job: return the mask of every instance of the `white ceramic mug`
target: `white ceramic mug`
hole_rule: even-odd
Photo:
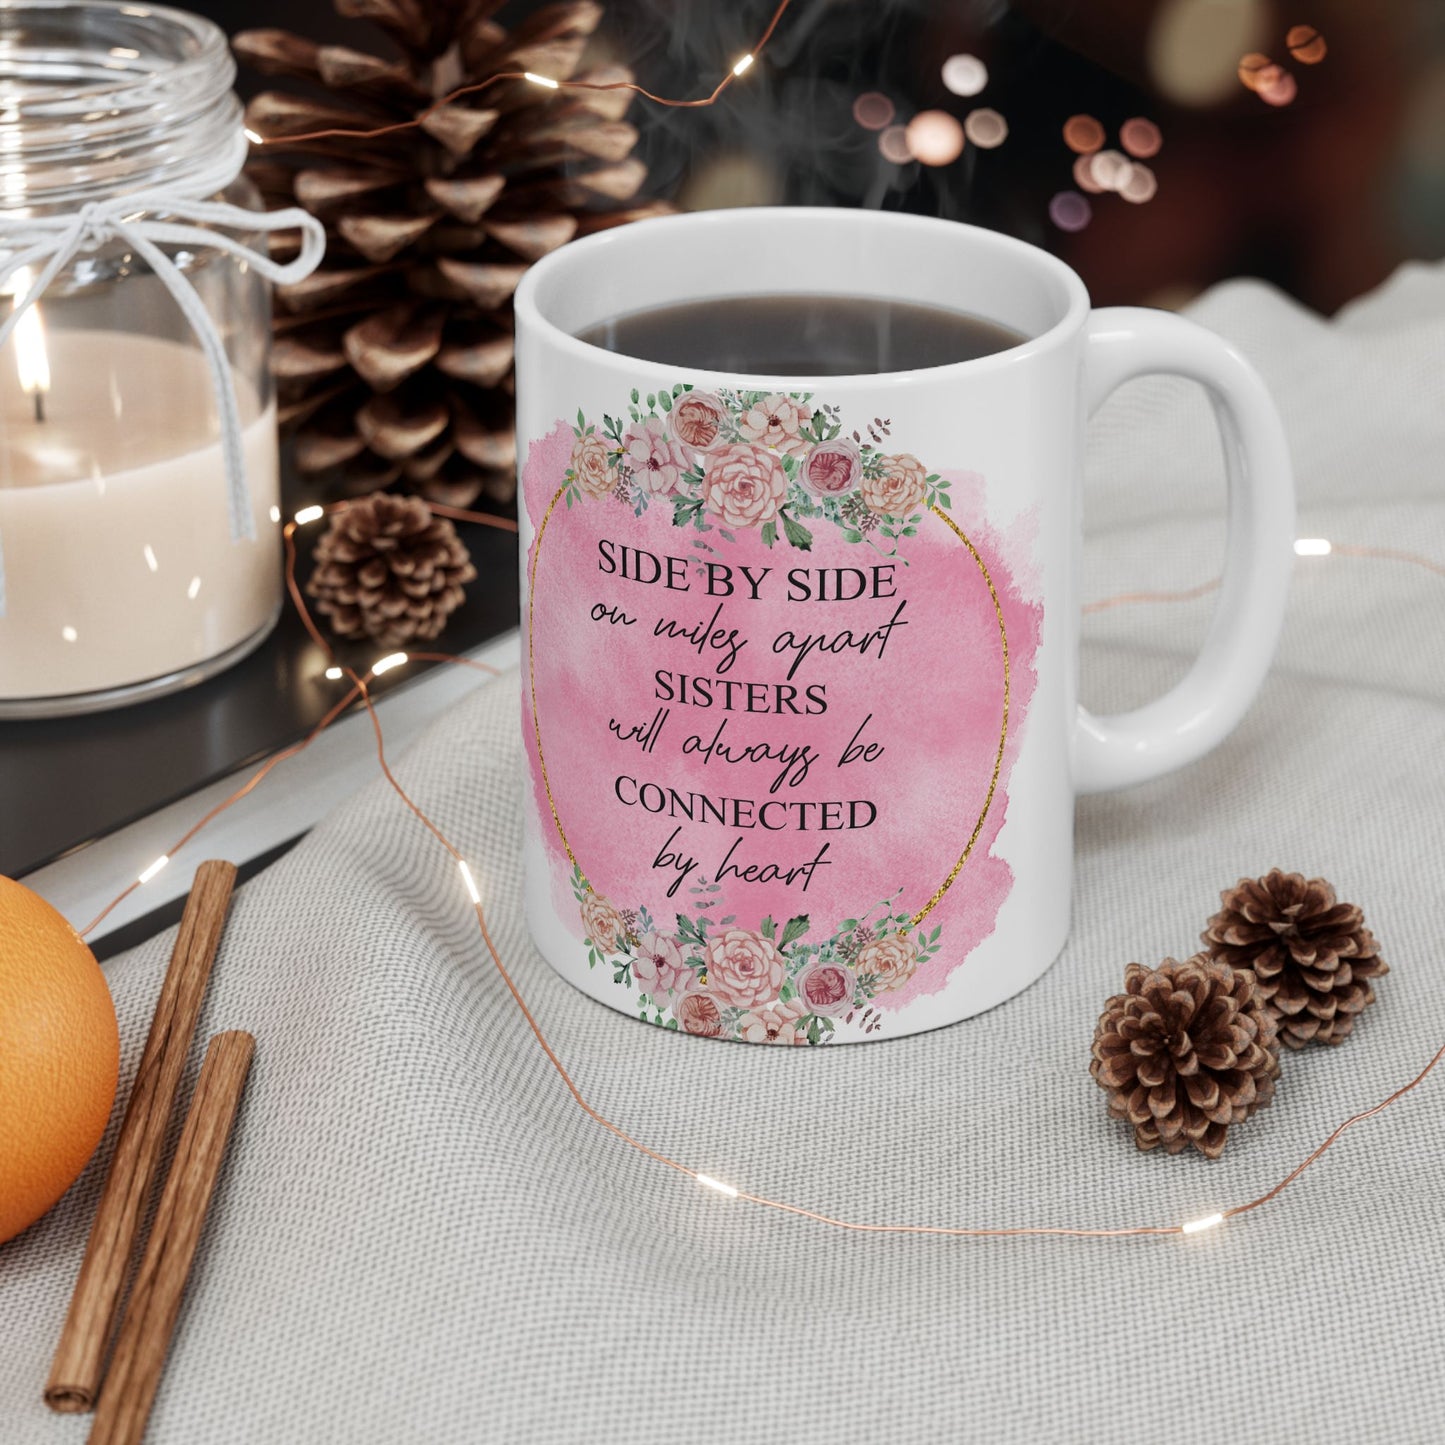
[[[1068,932],[1074,796],[1153,778],[1203,755],[1237,724],[1265,675],[1282,620],[1292,548],[1292,487],[1283,430],[1259,377],[1225,341],[1176,315],[1140,309],[1091,310],[1083,282],[1056,258],[1011,238],[950,222],[892,214],[799,208],[734,210],[643,221],[564,246],[529,270],[516,295],[524,650],[523,713],[530,767],[524,864],[528,927],[551,966],[595,999],[664,1027],[710,1037],[785,1044],[884,1039],[959,1021],[1018,993],[1049,967]],[[1123,716],[1093,716],[1077,705],[1084,433],[1089,414],[1125,379],[1157,371],[1190,377],[1207,387],[1219,419],[1229,473],[1229,551],[1214,621],[1195,667],[1167,696]],[[807,379],[685,371],[593,347],[575,334],[616,315],[701,299],[794,293],[883,297],[975,313],[1024,334],[1023,344],[979,359],[914,371]]]

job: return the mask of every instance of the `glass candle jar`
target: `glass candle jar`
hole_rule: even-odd
[[[27,264],[4,283],[0,323],[13,307],[20,313],[0,354],[0,547],[6,581],[0,627],[0,717],[57,715],[115,706],[185,687],[238,660],[264,640],[279,615],[282,597],[275,399],[269,373],[270,287],[258,258],[244,254],[260,237],[229,231],[230,247],[184,210],[183,202],[223,202],[253,210],[257,195],[240,173],[246,147],[229,46],[216,25],[178,10],[100,0],[8,0],[0,9],[0,227],[0,264],[24,253],[26,218],[75,218],[81,240],[29,306],[18,305],[43,279],[44,263]],[[125,224],[152,221],[154,242],[198,299],[225,352],[208,358],[200,329],[141,242],[92,220],[106,207]],[[220,374],[229,369],[235,421],[223,426]],[[244,505],[227,483],[244,464]]]

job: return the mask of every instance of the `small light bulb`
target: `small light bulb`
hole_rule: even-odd
[[[324,514],[324,508],[320,505],[313,504],[303,508],[295,514],[294,520],[297,525],[304,525],[321,518]]]
[[[1204,1231],[1221,1224],[1224,1220],[1224,1214],[1216,1212],[1210,1215],[1184,1223],[1181,1227],[1181,1232],[1187,1235]]]
[[[339,680],[343,675],[343,671],[341,667],[337,666],[330,666],[325,671],[324,675],[327,680]]]
[[[143,885],[152,880],[170,861],[168,855],[164,854],[159,857],[138,875],[138,882]]]
[[[61,632],[62,638],[67,642],[75,642],[78,638],[78,632],[73,626],[67,625],[62,627]]]
[[[741,56],[731,69],[734,76],[740,76],[753,65],[754,57],[750,52]]]
[[[555,89],[560,88],[557,80],[528,71],[523,74],[527,80],[535,84],[546,88]]]
[[[385,656],[375,662],[371,670],[374,676],[379,676],[388,671],[407,662],[409,658],[405,652],[396,652]]]
[[[243,127],[243,133],[248,141],[255,145],[263,145],[265,142],[264,138],[254,130],[248,127]]]
[[[279,523],[281,520],[281,512],[279,506],[273,504],[269,510],[269,518],[272,523]]]
[[[732,1199],[738,1197],[739,1191],[736,1187],[702,1173],[695,1173],[695,1179],[700,1185],[712,1189]]]
[[[470,869],[465,860],[458,860],[460,871],[472,902],[479,905],[482,899]]]
[[[1297,556],[1320,556],[1329,555],[1332,551],[1332,544],[1327,538],[1299,538],[1294,543],[1294,551]]]

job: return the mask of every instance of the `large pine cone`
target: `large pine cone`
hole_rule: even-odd
[[[467,551],[450,521],[434,517],[423,500],[380,494],[353,501],[332,514],[328,531],[315,543],[315,566],[306,590],[317,602],[317,610],[329,618],[332,630],[342,638],[366,637],[384,646],[402,646],[416,639],[431,640],[440,634],[448,617],[464,601],[464,584],[477,576]]]
[[[501,0],[333,0],[342,17],[373,22],[393,41],[395,59],[315,43],[282,30],[243,31],[233,41],[238,57],[263,73],[302,81],[307,91],[260,94],[247,107],[247,124],[267,141],[247,171],[271,204],[299,204],[320,218],[328,232],[327,260],[310,278],[279,291],[274,357],[282,421],[295,430],[297,466],[331,495],[362,495],[397,483],[450,505],[469,506],[481,493],[504,502],[514,494],[512,293],[529,264],[573,237],[668,208],[655,204],[616,209],[636,196],[647,169],[632,153],[638,134],[623,118],[632,97],[628,91],[556,91],[521,81],[502,82],[438,109],[419,126],[368,140],[336,138],[290,144],[286,137],[325,128],[368,129],[413,119],[443,95],[499,72],[529,70],[562,80],[575,77],[604,8],[593,0],[547,5],[509,31],[490,18]],[[599,83],[631,79],[618,65],[598,64],[576,76]]]
[[[1201,938],[1210,956],[1237,968],[1253,970],[1260,993],[1279,1024],[1282,1042],[1297,1050],[1312,1041],[1337,1045],[1352,1033],[1355,1018],[1375,997],[1370,980],[1389,972],[1358,906],[1338,902],[1333,887],[1323,878],[1310,879],[1276,869],[1261,879],[1243,879],[1221,894],[1222,909],[1210,920]]]
[[[1098,1023],[1092,1049],[1091,1074],[1109,1094],[1109,1112],[1133,1125],[1136,1144],[1144,1152],[1161,1146],[1172,1155],[1192,1146],[1212,1160],[1223,1151],[1228,1130],[1271,1102],[1279,1069],[1277,1029],[1257,991],[1253,975],[1197,956],[1182,963],[1167,958],[1154,971],[1132,962],[1126,970],[1124,993],[1110,998]]]

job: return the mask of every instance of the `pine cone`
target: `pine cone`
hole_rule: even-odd
[[[1126,969],[1124,993],[1110,998],[1096,1028],[1090,1070],[1098,1085],[1109,1092],[1109,1112],[1132,1123],[1137,1147],[1147,1152],[1161,1145],[1172,1155],[1191,1145],[1209,1158],[1217,1158],[1224,1148],[1228,1129],[1272,1102],[1279,1065],[1276,1027],[1257,991],[1253,975],[1211,961],[1201,954],[1182,963],[1167,958],[1154,971],[1132,962]]]
[[[233,40],[238,57],[263,73],[302,81],[308,90],[259,94],[247,107],[247,124],[267,141],[247,171],[270,204],[300,204],[324,222],[329,236],[326,262],[309,279],[279,290],[274,359],[282,420],[296,432],[296,465],[331,494],[361,495],[396,483],[451,505],[469,506],[482,492],[503,502],[514,494],[512,293],[529,264],[573,237],[669,208],[657,203],[626,207],[647,175],[643,162],[631,156],[638,134],[623,118],[632,97],[628,91],[555,91],[521,81],[502,82],[436,110],[420,126],[367,140],[340,137],[291,145],[286,137],[325,128],[366,129],[412,120],[443,95],[499,72],[530,70],[562,80],[576,75],[604,7],[593,0],[547,5],[509,31],[490,18],[500,0],[333,0],[342,17],[375,23],[392,41],[396,58],[382,58],[271,29],[244,31]],[[576,76],[600,83],[631,79],[621,66],[599,63]]]
[[[1211,958],[1254,972],[1259,992],[1279,1024],[1282,1042],[1297,1050],[1312,1041],[1337,1045],[1352,1033],[1355,1017],[1376,998],[1369,981],[1389,971],[1358,906],[1338,902],[1333,887],[1323,878],[1309,879],[1276,869],[1260,879],[1243,879],[1221,894],[1222,909],[1210,920],[1201,938]]]
[[[328,531],[318,540],[314,552],[315,567],[306,589],[340,638],[366,637],[385,646],[399,646],[417,639],[429,640],[439,636],[449,615],[464,601],[464,584],[477,577],[467,551],[450,520],[434,517],[424,500],[380,494],[356,500],[332,514]]]

